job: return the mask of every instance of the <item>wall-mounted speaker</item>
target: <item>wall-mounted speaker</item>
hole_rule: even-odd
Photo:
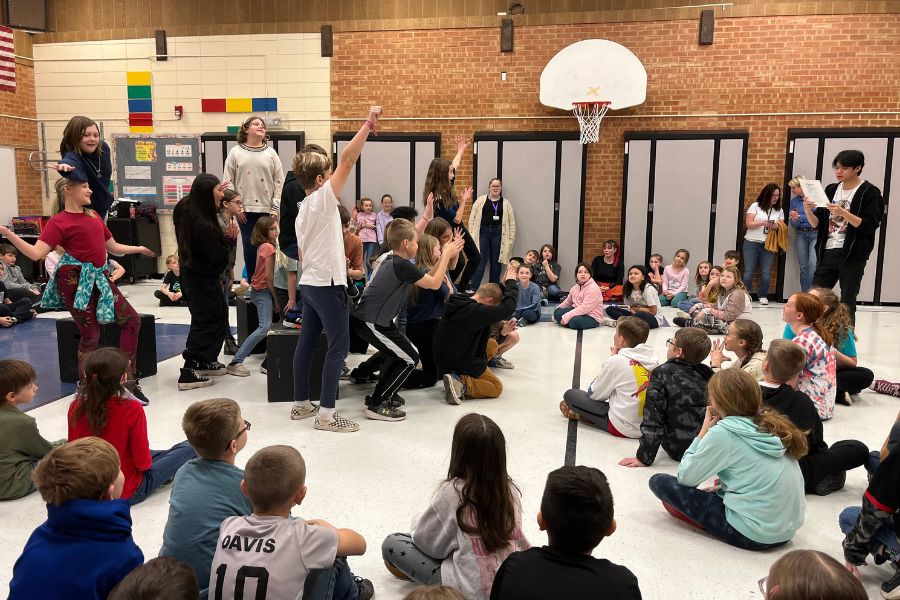
[[[714,10],[709,9],[701,11],[699,41],[700,45],[713,45],[714,29]]]
[[[321,28],[320,38],[321,36],[321,57],[333,57],[333,30],[331,25],[323,25]]]
[[[167,48],[167,41],[166,32],[163,30],[155,30],[156,59],[158,61],[167,61],[168,57]]]
[[[31,31],[49,31],[47,0],[3,0],[3,23],[11,28]]]
[[[513,19],[506,18],[501,20],[500,41],[500,48],[501,52],[514,52],[514,26]]]

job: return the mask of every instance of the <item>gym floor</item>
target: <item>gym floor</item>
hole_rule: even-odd
[[[457,419],[468,412],[480,412],[497,421],[507,437],[509,472],[523,493],[523,527],[532,545],[544,545],[547,538],[535,521],[547,473],[563,464],[568,444],[575,444],[575,463],[600,468],[609,478],[616,505],[617,531],[594,551],[594,555],[628,566],[638,577],[644,598],[760,598],[757,582],[779,555],[797,548],[819,549],[843,561],[838,516],[843,507],[859,504],[867,482],[862,468],[848,474],[846,488],[827,497],[807,496],[806,523],[789,544],[774,551],[756,553],[740,550],[714,540],[670,517],[647,488],[647,479],[656,472],[674,473],[677,466],[662,451],[652,467],[637,470],[617,466],[619,459],[634,455],[637,444],[579,424],[573,440],[569,433],[569,423],[558,411],[559,400],[580,371],[580,386],[586,387],[608,356],[614,330],[601,328],[584,332],[580,365],[576,363],[576,333],[551,323],[538,323],[521,330],[521,343],[506,355],[517,368],[498,372],[506,388],[499,399],[465,401],[460,407],[445,404],[442,387],[404,392],[408,420],[394,424],[365,419],[362,399],[372,386],[354,386],[342,381],[337,410],[360,423],[359,433],[337,434],[313,430],[312,420],[290,421],[290,404],[267,403],[265,375],[259,374],[260,354],[247,359],[251,377],[220,376],[213,387],[178,393],[176,382],[182,362],[179,356],[160,362],[158,374],[141,382],[152,403],[146,408],[151,448],[164,448],[184,439],[180,424],[184,410],[192,401],[225,396],[240,402],[244,417],[252,423],[247,447],[236,459],[240,467],[262,446],[287,443],[299,449],[307,463],[309,496],[293,513],[307,518],[323,518],[338,526],[356,529],[368,540],[368,554],[349,560],[353,573],[372,580],[379,599],[400,599],[413,587],[390,576],[381,562],[380,545],[386,534],[408,530],[412,517],[422,511],[448,467],[452,430]],[[873,449],[879,449],[900,407],[897,399],[864,390],[861,401],[850,407],[837,406],[834,419],[825,423],[825,440],[859,439]],[[900,310],[861,308],[858,315],[859,361],[882,378],[900,379],[897,366],[900,355]],[[13,566],[33,529],[46,519],[45,507],[37,493],[23,499],[3,504],[7,549],[0,557],[0,589],[7,589]],[[133,509],[134,537],[147,559],[157,556],[167,515],[168,485]],[[139,312],[158,315],[158,323],[189,324],[187,308],[159,308],[152,294],[159,283],[128,285],[129,299]],[[52,440],[66,436],[67,397],[30,411],[45,438]],[[754,308],[752,317],[761,324],[767,341],[782,335],[781,304]],[[891,576],[890,566],[873,564],[860,570],[869,596],[877,597],[879,584]],[[649,342],[662,360],[672,327],[652,331]],[[351,354],[347,361],[352,367],[365,357]],[[35,367],[55,370],[57,365],[41,362]],[[50,313],[39,318],[59,318],[63,313]]]

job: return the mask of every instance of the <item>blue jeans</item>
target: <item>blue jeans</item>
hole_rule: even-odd
[[[752,288],[752,280],[758,263],[760,270],[760,284],[758,298],[767,298],[768,295],[772,261],[774,257],[774,253],[767,251],[764,247],[764,243],[744,239],[742,253],[745,270],[743,276],[743,282],[749,294]]]
[[[252,233],[257,221],[262,217],[268,215],[268,213],[255,213],[245,212],[246,223],[242,223],[238,221],[241,237],[244,264],[248,274],[248,281],[252,276],[256,267],[257,251],[257,246],[252,244]]]
[[[301,285],[301,292],[304,302],[303,323],[294,356],[294,401],[309,400],[309,378],[314,348],[322,331],[326,332],[328,347],[322,373],[321,406],[334,409],[337,395],[340,374],[349,350],[349,316],[347,310],[347,297],[344,285],[335,285],[324,287]]]
[[[242,363],[250,354],[256,345],[266,337],[268,331],[272,324],[274,306],[272,295],[268,289],[258,290],[251,288],[250,294],[251,299],[257,310],[258,327],[244,340],[231,362]]]
[[[893,550],[900,551],[900,543],[894,531],[892,521],[888,520],[875,534],[871,539],[869,549],[871,553],[875,553],[879,549],[882,544]],[[844,509],[839,516],[839,525],[842,532],[846,535],[852,528],[856,522],[861,510],[861,506],[852,506]]]
[[[800,279],[801,291],[806,292],[811,287],[813,278],[817,264],[817,256],[815,247],[818,237],[818,232],[814,229],[804,228],[806,229],[797,229],[796,241],[797,257],[800,270]]]
[[[304,586],[303,600],[358,600],[358,588],[354,580],[353,576],[345,557],[337,557],[331,567],[324,569],[316,569],[308,571]]]
[[[481,256],[478,265],[471,282],[472,289],[477,289],[481,284],[485,270],[490,264],[489,278],[489,282],[494,283],[499,282],[500,274],[500,265],[499,261],[502,233],[502,228],[500,225],[492,226],[480,226],[479,249]]]
[[[579,316],[572,317],[565,326],[572,329],[579,330],[590,329],[598,327],[600,324],[593,317],[586,315],[577,315]],[[561,322],[562,316],[574,309],[574,307],[568,307],[564,308],[557,308],[554,312],[553,318],[557,323],[562,324]]]
[[[562,291],[558,285],[554,284],[547,285],[547,298],[550,300],[558,301],[561,295]]]
[[[701,301],[698,297],[694,296],[684,300],[679,301],[677,304],[677,308],[685,312],[689,312],[692,306],[701,302]]]
[[[364,269],[367,280],[371,278],[372,270],[371,260],[379,248],[378,242],[363,242],[363,251]]]
[[[762,550],[782,545],[788,541],[771,544],[758,542],[746,537],[727,522],[724,501],[718,494],[679,484],[675,476],[659,473],[652,476],[649,481],[650,490],[665,504],[679,512],[715,538],[737,547],[749,550]]]
[[[173,479],[179,468],[188,461],[198,456],[187,440],[177,444],[168,450],[151,450],[152,464],[149,470],[144,472],[142,481],[127,502],[132,506],[141,502],[165,483]]]
[[[531,324],[535,323],[540,320],[541,312],[540,306],[536,308],[524,309],[516,309],[514,315],[516,319],[523,318],[525,319],[527,323]]]

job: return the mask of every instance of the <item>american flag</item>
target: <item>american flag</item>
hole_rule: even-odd
[[[15,59],[13,30],[7,27],[0,26],[0,89],[11,90],[16,90],[16,85]]]

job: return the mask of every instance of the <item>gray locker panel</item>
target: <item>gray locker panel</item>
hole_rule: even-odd
[[[357,168],[361,168],[361,186],[359,197],[368,197],[374,201],[374,211],[380,211],[380,199],[383,194],[390,193],[396,206],[409,204],[410,161],[411,143],[404,141],[370,141],[364,147]]]
[[[349,211],[353,208],[357,197],[356,182],[356,170],[359,168],[357,163],[351,170],[349,175],[340,195],[341,202]],[[335,156],[338,161],[349,141],[338,141],[336,144],[337,151]]]
[[[575,283],[574,274],[574,267],[581,252],[580,239],[580,231],[582,219],[581,194],[582,188],[582,161],[585,148],[578,140],[563,140],[562,145],[558,226],[558,246],[557,251],[558,261],[562,268],[559,285],[563,289],[568,289]],[[540,250],[539,246],[534,248]]]
[[[477,178],[474,196],[477,197],[488,193],[489,185],[490,180],[498,175],[498,142],[493,140],[486,140],[477,142],[477,151],[476,158],[478,166],[477,171]],[[504,196],[508,193],[504,188]]]
[[[856,149],[864,152],[866,164],[862,172],[861,177],[875,185],[883,192],[888,138],[826,138],[824,144],[822,178],[823,186],[836,182],[831,164],[837,153],[846,149]],[[881,227],[876,234],[875,246],[866,267],[857,299],[863,302],[870,302],[874,300],[877,249],[880,243]]]
[[[516,216],[516,238],[513,248],[513,255],[522,256],[530,249],[539,249],[542,244],[552,241],[552,227],[554,219],[554,200],[556,152],[556,141],[504,141],[503,146],[503,164],[504,196],[512,203]],[[565,269],[571,270],[572,266],[561,263]]]
[[[794,141],[793,158],[793,173],[787,174],[789,179],[801,175],[807,178],[815,178],[819,161],[818,150],[819,138],[799,138]]]
[[[204,144],[204,152],[206,164],[205,167],[207,173],[213,174],[221,180],[224,173],[224,168],[225,154],[223,148],[223,143],[220,141],[206,141]]]
[[[696,270],[696,265],[703,260],[710,260],[714,265],[721,264],[726,251],[735,249],[735,242],[739,225],[741,199],[741,180],[743,161],[744,139],[723,139],[720,143],[719,167],[717,187],[717,203],[714,236],[713,256],[707,257],[699,255],[695,258],[692,253],[691,268],[693,274]]]
[[[430,164],[436,156],[436,143],[427,141],[417,141],[415,144],[415,164],[414,197],[410,199],[409,204],[416,207],[421,212],[424,208],[423,198],[421,197],[425,186],[425,181]],[[394,205],[395,207],[400,205],[394,196]]]
[[[275,143],[279,157],[280,158],[285,175],[292,170],[292,166],[294,158],[298,150],[296,140],[278,140]]]
[[[888,211],[884,218],[880,231],[886,236],[882,274],[880,302],[900,302],[900,209],[900,201],[894,201],[895,209]],[[896,190],[900,184],[900,138],[894,138],[893,143],[893,159],[891,167],[891,174],[892,189]],[[875,251],[868,264],[873,264]],[[894,198],[898,197],[898,193],[892,193]]]
[[[647,229],[650,157],[651,146],[652,142],[648,140],[630,140],[628,146],[627,195],[625,199],[625,230],[623,244],[625,270],[635,264],[646,264],[647,258],[645,252]]]
[[[688,268],[693,271],[698,260],[703,260],[708,252],[709,236],[709,220],[714,148],[714,140],[657,140],[653,207],[652,252],[662,254],[665,265],[670,263],[677,249],[684,248],[690,252],[691,258]],[[690,157],[690,161],[685,161],[685,157]]]
[[[787,179],[802,175],[807,178],[815,178],[820,159],[818,152],[819,138],[798,138],[794,140],[792,172],[787,174]],[[783,295],[785,300],[793,294],[800,291],[799,267],[796,246],[796,231],[792,226],[789,230],[789,247],[784,260]],[[782,190],[783,202],[786,218],[788,213],[791,194],[790,188]],[[830,170],[830,163],[827,169],[823,170],[823,178],[826,170]]]

